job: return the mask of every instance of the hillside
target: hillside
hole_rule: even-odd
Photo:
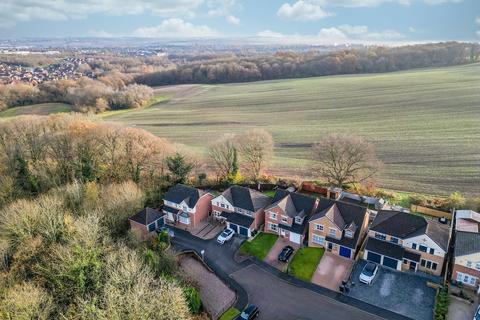
[[[480,187],[480,156],[478,143],[480,135],[480,64],[370,75],[337,76],[302,79],[208,86],[187,87],[187,95],[182,98],[179,87],[163,88],[175,91],[174,97],[170,102],[151,108],[113,116],[108,120],[124,122],[150,131],[157,135],[188,145],[198,152],[205,152],[207,143],[228,132],[237,132],[256,127],[264,128],[273,134],[276,144],[276,155],[273,172],[279,175],[290,175],[309,176],[308,146],[329,132],[348,132],[360,135],[375,143],[380,157],[386,163],[380,178],[381,184],[393,189],[418,191],[432,193],[446,193],[456,190],[469,193],[478,192]]]

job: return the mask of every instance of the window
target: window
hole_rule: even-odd
[[[323,225],[315,224],[315,230],[319,231],[323,231],[324,229]]]
[[[437,263],[432,262],[432,270],[437,270]]]
[[[422,259],[421,260],[421,266],[424,267],[425,267],[426,263],[426,260]]]
[[[299,224],[303,224],[302,223],[304,219],[301,217],[297,216],[296,218],[295,216],[295,223]]]
[[[324,237],[319,236],[314,234],[312,238],[313,243],[319,244],[320,245],[324,245],[325,241]]]
[[[422,259],[421,260],[421,266],[426,268],[429,269],[433,270],[437,270],[438,264],[434,262]]]
[[[188,224],[186,225],[190,224],[190,220],[189,217],[185,217],[181,215],[179,217],[179,222],[183,224]]]
[[[390,242],[398,244],[398,238],[394,237],[391,237]]]
[[[480,270],[480,263],[476,263],[475,269]]]
[[[225,204],[221,203],[221,207],[224,208],[225,208]]]
[[[419,250],[423,252],[427,252],[427,248],[428,249],[426,246],[420,245],[419,245]]]
[[[271,219],[275,219],[276,221],[277,217],[277,214],[275,213],[270,213],[270,217]]]
[[[469,275],[458,272],[457,275],[457,281],[460,282],[470,285],[475,286],[477,282],[477,278]]]
[[[282,216],[281,221],[284,223],[288,223],[288,217],[284,216]]]
[[[330,228],[329,231],[329,236],[334,237],[336,237],[336,232],[337,230],[333,228]]]
[[[412,249],[416,250],[417,246],[417,244],[416,243],[412,243]]]
[[[466,266],[470,268],[472,267],[472,262],[471,261],[467,261]]]
[[[432,255],[434,255],[435,251],[433,248],[430,248],[429,253]]]
[[[432,265],[431,261],[427,261],[426,264],[426,268],[431,269],[431,263]]]
[[[386,236],[383,234],[379,233],[375,233],[375,238],[381,240],[386,240]]]
[[[350,230],[346,230],[345,232],[345,236],[351,238],[353,238],[353,232]]]
[[[408,264],[408,260],[407,259],[403,259],[403,263],[406,264]]]
[[[278,231],[278,226],[277,224],[269,223],[269,229],[273,231]]]

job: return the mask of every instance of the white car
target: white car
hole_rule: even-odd
[[[224,244],[225,242],[230,240],[233,236],[235,232],[232,229],[228,228],[227,227],[217,238],[217,242],[221,244]]]
[[[373,281],[378,271],[378,265],[372,262],[368,262],[364,267],[359,277],[360,282],[370,285]]]

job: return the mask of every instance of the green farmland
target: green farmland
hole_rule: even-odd
[[[199,153],[205,153],[207,144],[227,132],[240,132],[253,128],[263,128],[272,133],[276,143],[275,157],[272,171],[275,175],[310,177],[309,146],[326,134],[334,132],[343,132],[361,135],[375,144],[379,155],[385,165],[379,177],[380,184],[391,189],[432,193],[448,193],[456,190],[472,194],[480,191],[480,64],[462,66],[381,74],[324,77],[236,84],[168,87],[158,89],[173,97],[170,101],[153,107],[109,117],[108,121],[119,121],[145,129],[174,142],[186,144]]]
[[[44,103],[42,104],[37,104],[33,105],[16,107],[5,110],[0,112],[0,118],[6,118],[18,116],[23,115],[47,115],[55,113],[66,112],[70,112],[71,108],[71,105],[62,103]]]

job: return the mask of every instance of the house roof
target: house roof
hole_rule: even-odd
[[[235,207],[254,212],[258,211],[260,209],[265,207],[270,204],[271,198],[260,192],[252,189],[240,186],[232,186],[225,191],[221,194]]]
[[[436,243],[440,247],[446,252],[448,251],[448,246],[450,234],[450,228],[448,225],[439,223],[439,222],[431,220],[427,221],[426,235]]]
[[[393,258],[398,260],[402,259],[404,255],[405,249],[399,245],[373,238],[369,237],[365,249],[373,252]]]
[[[190,208],[194,208],[197,202],[201,196],[205,194],[205,192],[199,189],[184,185],[178,184],[169,189],[164,196],[164,200],[179,204],[184,200],[189,207]]]
[[[138,223],[146,226],[158,220],[163,217],[164,214],[163,214],[157,210],[147,207],[137,213],[128,219]]]
[[[457,231],[456,234],[454,253],[455,257],[463,256],[471,254],[480,253],[480,233],[467,232],[461,231]]]
[[[304,216],[310,214],[315,206],[316,200],[315,198],[305,195],[285,190],[278,189],[275,193],[272,203],[268,208],[271,208],[277,206],[281,208],[288,216],[293,218],[297,216]]]
[[[427,228],[427,222],[425,218],[415,215],[397,211],[382,210],[378,212],[370,228],[370,230],[394,236],[403,239],[425,233]]]
[[[326,216],[331,220],[342,230],[351,226],[353,227],[352,223],[357,226],[362,226],[366,215],[367,209],[364,207],[341,201],[337,201],[325,198],[320,198],[319,206],[316,213],[311,217],[309,221],[313,221]],[[359,241],[359,237],[361,228],[357,228],[354,233],[354,237],[350,238],[343,235],[341,239],[332,238],[327,236],[326,240],[351,248],[356,248]]]
[[[220,215],[228,220],[227,221],[244,227],[249,228],[253,222],[254,218],[241,214],[233,212],[229,212],[223,211]]]

